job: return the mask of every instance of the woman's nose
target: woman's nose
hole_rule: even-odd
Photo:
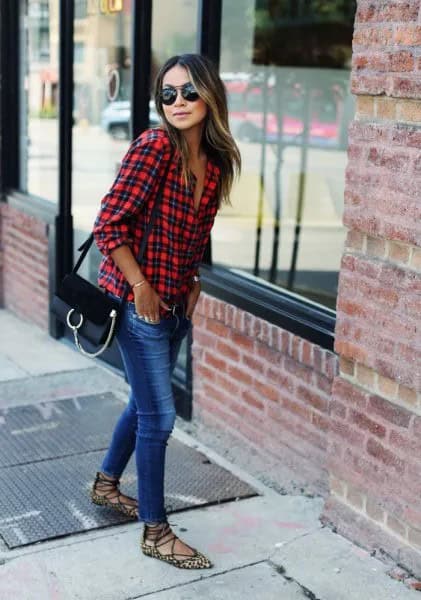
[[[185,104],[185,100],[182,95],[182,91],[181,89],[177,89],[177,94],[175,102],[175,105],[181,105]]]

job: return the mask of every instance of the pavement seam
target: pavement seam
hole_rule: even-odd
[[[280,575],[289,582],[292,582],[299,586],[303,592],[305,596],[311,600],[323,600],[318,597],[309,589],[294,578],[288,575],[285,568],[282,566],[278,565],[270,560],[267,560],[268,564]]]
[[[265,559],[260,560],[256,561],[221,571],[216,572],[208,575],[202,575],[195,579],[184,582],[166,587],[139,595],[125,598],[125,600],[134,600],[173,589],[183,587],[188,585],[220,576],[229,573],[253,566],[269,562]]]

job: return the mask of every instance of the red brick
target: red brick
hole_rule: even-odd
[[[351,468],[364,481],[370,481],[371,485],[381,486],[384,482],[386,474],[386,469],[380,468],[378,463],[375,464],[370,460],[362,456],[358,453],[357,449],[352,449],[346,448],[344,454],[343,463],[340,467],[347,473],[342,475],[347,479],[351,477],[351,473],[347,472],[347,467]]]
[[[262,397],[275,402],[280,398],[280,391],[279,389],[268,384],[260,382],[259,380],[255,379],[253,382],[253,386],[257,393],[259,393]]]
[[[349,127],[349,139],[355,141],[366,143],[375,142],[382,143],[386,143],[389,141],[390,131],[388,127],[378,123],[367,123],[356,121],[352,121]],[[357,184],[360,181],[358,177],[360,171],[356,170],[355,173],[355,180]]]
[[[311,417],[311,410],[303,404],[301,403],[286,397],[287,396],[282,396],[281,404],[283,408],[296,415],[306,420],[306,421],[310,421]]]
[[[339,354],[344,356],[349,359],[354,360],[358,362],[366,362],[368,354],[367,350],[359,346],[348,341],[337,339],[335,342],[335,351]]]
[[[234,317],[234,328],[239,332],[243,332],[244,330],[244,311],[237,309],[237,310]]]
[[[227,364],[225,360],[212,353],[206,351],[204,354],[204,361],[208,366],[212,367],[218,371],[222,371],[227,372]]]
[[[404,428],[408,428],[411,421],[412,413],[404,408],[395,405],[387,400],[375,395],[370,395],[367,407],[369,413],[378,415],[384,420]]]
[[[306,340],[302,340],[302,363],[307,366],[313,366],[313,344]]]
[[[194,371],[195,376],[194,379],[194,383],[195,387],[198,383],[200,383],[202,378],[206,380],[208,380],[212,381],[214,377],[214,371],[208,367],[204,364],[199,363],[195,366]]]
[[[352,248],[356,250],[362,250],[364,242],[364,235],[362,232],[355,230],[350,230],[347,234],[346,242],[346,246]]]
[[[240,352],[236,348],[231,345],[226,343],[222,340],[218,339],[216,342],[216,349],[223,357],[233,361],[240,361]]]
[[[243,353],[241,359],[245,366],[253,371],[262,375],[266,373],[266,365],[264,361],[259,357],[251,354]]]
[[[344,441],[345,440],[354,446],[361,447],[364,442],[365,436],[361,432],[354,429],[347,423],[332,418],[330,422],[330,432],[336,435]]]
[[[216,373],[218,374],[213,373],[211,377],[211,381],[213,381],[219,388],[225,392],[227,396],[236,397],[240,395],[241,389],[237,381],[231,377],[225,376],[221,373]]]
[[[365,75],[353,72],[351,76],[351,94],[367,94],[378,95],[383,94],[387,83],[387,76],[384,74],[375,74]]]
[[[242,399],[248,404],[253,407],[260,410],[264,410],[265,404],[262,400],[258,393],[257,393],[252,389],[246,389],[248,390],[243,390],[241,394]]]
[[[331,352],[327,351],[325,353],[325,362],[324,373],[328,379],[332,381],[335,376],[339,374],[339,360],[337,355]]]
[[[330,420],[319,413],[313,412],[312,413],[311,422],[319,429],[324,432],[328,432],[329,428]]]
[[[267,346],[269,346],[271,341],[271,335],[270,324],[265,321],[261,319],[259,319],[260,325],[260,330],[258,334],[256,334],[257,339]]]
[[[358,426],[360,429],[368,431],[381,438],[384,438],[386,434],[386,428],[382,425],[368,418],[367,416],[360,412],[355,410],[350,410],[350,421]]]
[[[405,469],[405,462],[390,450],[381,445],[380,443],[370,437],[367,442],[367,452],[372,456],[383,463],[388,467],[392,468],[398,473],[404,473]]]
[[[301,354],[302,340],[299,336],[294,336],[292,340],[292,356],[297,362],[301,362]]]
[[[415,415],[414,414],[413,422],[412,426],[415,436],[420,436],[421,438],[421,416]]]
[[[237,308],[231,304],[225,303],[225,307],[224,322],[227,326],[231,328],[234,327],[235,321],[235,315]]]
[[[280,366],[282,358],[279,352],[267,346],[260,342],[255,342],[255,352],[254,356],[258,357],[262,359],[275,366]]]
[[[391,78],[391,84],[387,88],[387,93],[395,97],[408,98],[419,98],[421,95],[421,83],[419,79],[414,77],[397,75]]]
[[[251,353],[254,349],[254,344],[253,340],[243,335],[231,330],[230,334],[230,338],[233,343],[239,347],[244,350],[251,351]]]
[[[397,26],[394,31],[393,41],[396,44],[411,46],[421,45],[421,26],[417,26],[414,22],[414,24],[403,26]]]
[[[207,330],[212,333],[221,338],[227,338],[230,336],[231,330],[225,325],[221,322],[209,318],[207,321]]]
[[[200,326],[200,324],[196,322],[195,318],[195,326],[193,330],[193,344],[198,345],[208,348],[215,348],[218,338],[212,334],[210,334]]]
[[[329,407],[329,400],[312,390],[310,390],[302,386],[297,387],[296,395],[299,399],[303,400],[307,405],[310,405],[322,412],[327,412]]]
[[[224,370],[236,381],[242,385],[251,385],[253,381],[253,378],[248,369],[247,371],[240,366],[236,366],[226,363]]]
[[[321,391],[330,396],[331,394],[332,384],[332,380],[322,375],[320,375],[316,373],[315,377],[316,379],[316,387]]]
[[[338,416],[339,417],[345,419],[347,414],[347,407],[336,399],[332,399],[330,402],[329,409],[329,413],[332,415]]]
[[[253,315],[249,313],[245,312],[244,315],[244,333],[249,337],[254,339],[255,335],[255,322],[257,321],[258,326],[260,321]]]
[[[307,383],[311,383],[313,378],[313,373],[311,369],[295,361],[287,355],[284,359],[284,366],[286,370],[294,375],[303,381]]]
[[[319,373],[323,373],[325,364],[325,351],[320,347],[315,345],[313,349],[313,361],[314,367]]]
[[[390,140],[394,145],[399,146],[412,147],[416,148],[421,149],[421,131],[417,127],[399,124],[391,129],[391,136]]]
[[[281,334],[282,340],[282,351],[287,354],[290,354],[291,343],[294,336],[288,332],[283,330]]]
[[[282,330],[278,327],[274,325],[272,325],[271,346],[272,346],[274,350],[281,351],[282,349]]]
[[[295,392],[295,381],[293,377],[279,368],[277,369],[270,367],[266,373],[269,383],[273,383],[277,385],[281,390],[288,391],[293,396]]]
[[[332,392],[332,398],[344,401],[363,410],[366,409],[369,394],[360,388],[357,387],[351,383],[339,377],[336,377],[333,383]]]
[[[403,50],[398,52],[397,52],[390,55],[390,70],[399,72],[406,71],[413,71],[414,69],[415,63],[413,55],[410,51]]]

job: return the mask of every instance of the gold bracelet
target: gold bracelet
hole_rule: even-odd
[[[139,281],[132,285],[132,287],[133,289],[139,287],[140,287],[147,282],[146,281],[144,278],[143,280]]]

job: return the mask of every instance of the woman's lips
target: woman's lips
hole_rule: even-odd
[[[179,113],[174,113],[173,116],[175,117],[182,118],[180,117],[185,117],[189,115],[189,113],[185,112],[177,112]]]

